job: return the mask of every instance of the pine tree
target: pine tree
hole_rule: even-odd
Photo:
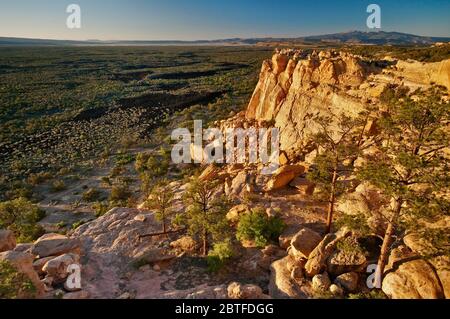
[[[318,117],[315,121],[320,127],[319,133],[315,134],[312,139],[318,149],[319,153],[315,159],[312,170],[308,173],[307,178],[318,186],[328,198],[327,225],[327,233],[331,232],[337,197],[345,191],[345,184],[340,182],[340,178],[347,175],[353,171],[353,163],[363,146],[364,130],[368,121],[370,112],[368,111],[360,114],[357,118],[353,118],[343,115],[339,117]]]
[[[442,193],[448,192],[449,182],[449,156],[445,154],[445,150],[449,145],[449,124],[450,104],[442,100],[443,92],[441,88],[433,88],[425,92],[420,91],[414,93],[414,98],[405,94],[402,90],[402,95],[392,94],[387,102],[387,109],[384,116],[380,121],[381,135],[383,142],[379,155],[374,158],[370,158],[359,173],[361,179],[366,180],[382,190],[384,194],[391,197],[391,206],[387,220],[387,228],[380,254],[377,272],[377,283],[380,288],[382,277],[394,238],[402,228],[414,226],[415,230],[425,235],[428,231],[421,225],[420,220],[449,213],[449,206]]]
[[[195,177],[191,182],[189,187],[184,197],[187,208],[187,215],[185,220],[188,231],[191,235],[201,239],[202,243],[202,252],[203,256],[207,255],[211,238],[214,242],[218,242],[230,237],[230,227],[226,218],[226,214],[230,208],[227,200],[221,196],[217,197],[216,194],[218,183],[214,181],[201,181]]]
[[[146,208],[155,210],[157,220],[161,222],[163,229],[163,233],[167,233],[167,221],[170,216],[173,212],[172,209],[174,194],[167,180],[162,180],[153,188],[145,204]]]

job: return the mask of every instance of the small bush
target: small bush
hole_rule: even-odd
[[[0,299],[10,299],[27,298],[27,299],[35,297],[36,289],[30,279],[24,274],[19,272],[8,262],[4,261],[0,261]]]
[[[128,187],[128,185],[124,184],[121,183],[121,184],[114,185],[111,190],[110,199],[112,201],[126,201],[131,195],[131,193]]]
[[[75,230],[86,222],[83,221],[79,221],[72,224],[72,229]]]
[[[29,175],[28,179],[28,183],[29,183],[34,186],[41,184],[48,180],[52,178],[52,176],[50,173],[46,172],[39,172],[41,173],[31,174]]]
[[[103,183],[108,186],[111,186],[112,184],[112,183],[109,177],[105,176],[104,175],[101,179],[102,183]]]
[[[107,213],[109,211],[110,207],[107,203],[102,202],[98,202],[91,206],[94,209],[96,217],[100,217]]]
[[[66,189],[66,185],[65,185],[64,181],[60,180],[57,180],[52,183],[51,190],[53,192],[60,192]]]
[[[212,272],[216,272],[222,269],[226,262],[234,256],[234,251],[232,245],[228,240],[223,242],[215,243],[213,249],[209,251],[207,259],[208,266],[208,270]]]
[[[261,209],[255,209],[249,213],[242,216],[238,224],[237,231],[237,239],[241,241],[246,240],[253,240],[258,247],[265,247],[269,241],[276,241],[282,232],[285,226],[283,221],[278,217],[268,217],[266,213]]]
[[[117,156],[115,161],[117,166],[123,166],[128,164],[134,161],[135,159],[133,155],[131,154],[121,154]]]
[[[94,188],[91,188],[89,189],[83,193],[82,198],[84,201],[89,202],[93,202],[98,200],[101,194],[98,190]]]
[[[31,242],[43,235],[46,231],[37,223],[45,217],[45,212],[24,198],[20,198],[14,200],[0,203],[0,229],[8,229],[14,232],[15,235],[18,242]]]

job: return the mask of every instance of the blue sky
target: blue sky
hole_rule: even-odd
[[[432,36],[450,36],[450,0],[398,0],[394,1],[380,0],[320,0],[286,0],[282,1],[266,0],[96,0],[0,0],[0,36],[10,36],[57,39],[146,40],[177,39],[184,40],[229,38],[233,37],[300,36],[360,30],[367,31],[366,22],[367,16],[366,9],[368,4],[375,3],[380,5],[382,10],[382,31],[395,31]],[[67,14],[65,8],[72,2],[81,6],[82,29],[67,29],[66,24]]]

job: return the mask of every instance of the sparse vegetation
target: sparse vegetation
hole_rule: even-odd
[[[213,249],[208,252],[207,263],[208,261],[208,269],[212,272],[216,272],[223,268],[227,261],[236,255],[235,254],[232,243],[228,240],[224,240],[226,241],[215,243]]]
[[[101,195],[100,191],[94,188],[91,188],[87,190],[82,194],[82,199],[87,202],[93,202],[98,200]]]
[[[218,186],[217,182],[203,182],[198,179],[193,179],[185,195],[185,200],[187,207],[187,215],[184,220],[190,234],[195,237],[200,239],[202,243],[202,252],[203,256],[207,256],[210,244],[222,241],[230,237],[230,227],[226,219],[226,214],[229,208],[229,204],[225,198],[215,196],[216,188]]]
[[[33,241],[41,236],[45,233],[44,229],[37,223],[45,217],[45,212],[27,200],[22,198],[12,200],[0,203],[0,229],[8,229],[14,232],[15,235],[18,242],[29,242]]]
[[[162,223],[162,230],[164,234],[167,231],[168,219],[173,212],[172,209],[174,194],[167,180],[163,180],[158,183],[153,189],[150,194],[145,204],[146,208],[153,209],[156,211],[156,219]]]
[[[253,241],[257,247],[265,247],[269,242],[278,240],[279,237],[285,226],[283,221],[278,217],[269,217],[263,209],[254,209],[249,213],[243,215],[240,219],[238,224],[236,236],[238,240],[242,241],[244,240]]]
[[[362,146],[362,140],[365,126],[368,120],[368,114],[361,114],[361,116],[354,119],[343,115],[335,118],[331,117],[319,117],[315,120],[321,130],[312,138],[317,147],[318,154],[315,159],[313,169],[308,173],[307,178],[318,185],[320,189],[326,197],[328,201],[327,232],[331,233],[335,210],[335,206],[337,199],[346,189],[346,185],[343,181],[344,176],[349,176],[353,169],[351,160],[357,157]]]
[[[67,188],[65,182],[62,180],[56,180],[52,183],[51,187],[51,191],[56,193],[65,190]]]
[[[35,287],[31,281],[24,273],[18,272],[16,268],[7,261],[0,261],[0,299],[27,299],[35,297],[36,291]]]

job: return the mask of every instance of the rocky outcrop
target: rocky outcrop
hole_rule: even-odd
[[[52,234],[46,234],[39,238],[34,244],[31,250],[32,254],[41,258],[51,256],[57,256],[68,253],[75,253],[79,255],[81,253],[80,248],[80,242],[75,239],[71,239],[63,235],[50,233]]]
[[[362,60],[358,57],[344,53],[327,53],[306,55],[302,52],[278,53],[274,55],[271,61],[265,61],[262,67],[259,81],[248,106],[245,118],[268,121],[275,120],[275,126],[281,128],[281,149],[291,153],[292,149],[301,147],[308,134],[317,130],[317,125],[312,121],[313,117],[319,114],[329,114],[329,108],[339,111],[349,112],[355,114],[362,108],[362,103],[341,92],[337,91],[331,87],[346,86],[359,86],[366,78],[366,69]]]
[[[409,60],[410,61],[398,61],[395,67],[394,72],[402,77],[405,82],[410,82],[410,85],[422,86],[423,85],[430,85],[433,83],[444,86],[448,88],[450,93],[450,59],[439,62],[431,63],[427,63]]]
[[[385,89],[389,85],[405,85],[414,90],[418,88],[427,88],[433,83],[445,86],[450,90],[450,59],[435,63],[407,62],[394,60],[378,64],[366,61],[362,57],[342,52],[323,51],[309,54],[305,52],[292,50],[280,50],[271,59],[263,62],[258,83],[255,89],[245,114],[247,120],[255,120],[259,122],[273,122],[276,127],[280,128],[280,137],[281,149],[288,158],[293,158],[299,153],[304,154],[309,147],[311,135],[318,132],[319,128],[314,119],[318,116],[337,115],[344,114],[350,116],[355,116],[369,105],[376,105]],[[376,127],[372,126],[368,133],[373,133]]]
[[[306,299],[312,295],[312,290],[311,285],[306,284],[299,286],[292,277],[287,265],[292,261],[292,256],[288,256],[275,262],[271,266],[271,274],[269,286],[269,294],[272,298],[277,299]]]
[[[321,242],[322,238],[319,234],[315,232],[308,228],[303,228],[293,237],[291,241],[290,252],[294,257],[299,258],[304,258],[308,259],[311,253],[317,246]]]
[[[325,236],[325,237],[310,254],[308,261],[305,266],[305,269],[308,276],[312,277],[321,273],[326,270],[327,265],[326,263],[328,258],[333,252],[339,240],[336,234],[329,234]]]
[[[419,259],[406,262],[400,265],[398,269],[394,272],[388,273],[383,280],[382,288],[384,293],[393,299],[439,299],[444,297],[444,293],[440,284],[440,282],[432,267],[424,260]]]
[[[69,275],[68,268],[70,265],[79,264],[80,256],[75,254],[65,254],[49,260],[48,260],[43,267],[42,270],[43,273],[47,274],[47,276],[51,277],[53,283],[63,283],[68,276]]]
[[[286,165],[279,168],[273,175],[269,181],[266,188],[267,191],[272,191],[280,189],[286,186],[291,182],[297,177],[302,174],[306,171],[305,167],[301,165]]]
[[[384,293],[394,299],[432,299],[449,298],[450,294],[450,257],[445,255],[426,258],[420,257],[429,250],[430,244],[423,238],[412,232],[403,238],[404,242],[406,246],[401,245],[391,251],[388,264],[382,286]]]

